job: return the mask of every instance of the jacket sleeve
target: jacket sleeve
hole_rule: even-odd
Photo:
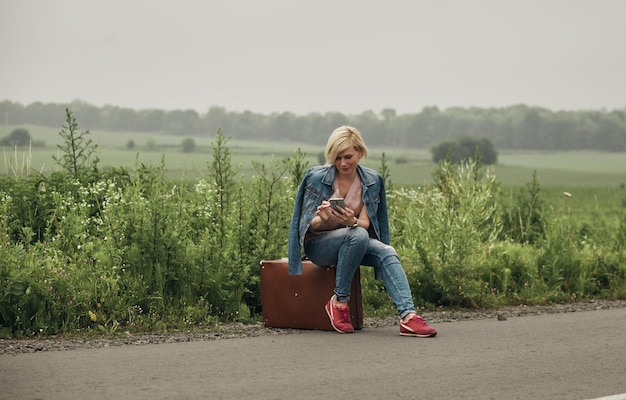
[[[300,234],[299,229],[306,183],[309,173],[306,173],[297,191],[294,203],[294,207],[290,225],[288,243],[288,256],[289,274],[294,275],[298,275],[302,274],[302,261],[301,257]]]
[[[378,215],[379,226],[381,238],[381,242],[390,245],[390,234],[388,217],[388,213],[386,201],[386,191],[382,177],[379,177],[380,187],[380,201],[378,209]]]

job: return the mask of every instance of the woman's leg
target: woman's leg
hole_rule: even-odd
[[[348,302],[350,295],[350,289],[353,277],[360,265],[364,255],[368,247],[369,239],[368,232],[364,229],[359,227],[354,229],[342,228],[309,236],[305,241],[304,246],[305,253],[312,262],[319,265],[336,265],[335,297],[337,301],[344,303]]]
[[[381,273],[387,291],[396,306],[401,318],[416,313],[409,285],[406,274],[401,264],[398,256],[394,248],[375,239],[370,239],[368,245],[366,253],[362,261],[362,265],[372,266]]]

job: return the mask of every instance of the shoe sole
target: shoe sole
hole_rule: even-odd
[[[430,334],[422,334],[408,333],[404,333],[400,332],[401,337],[402,336],[413,337],[422,337],[420,338],[435,337],[437,334],[437,332]]]
[[[330,320],[331,325],[335,331],[336,331],[342,334],[350,333],[354,333],[352,332],[345,332],[339,329],[334,325],[333,318],[331,314],[330,310],[327,303],[327,305],[325,305],[325,310]]]

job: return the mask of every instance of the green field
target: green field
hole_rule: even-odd
[[[499,152],[495,173],[499,182],[506,186],[518,186],[529,182],[536,170],[541,185],[545,187],[575,188],[580,187],[620,187],[626,184],[626,153],[605,153],[585,151],[561,152],[513,152],[504,150]],[[148,165],[159,165],[163,157],[169,176],[173,178],[202,176],[206,170],[206,164],[212,157],[211,143],[214,137],[193,137],[197,149],[192,153],[183,153],[180,146],[184,137],[151,133],[122,132],[91,131],[90,137],[98,146],[101,167],[133,167],[136,161]],[[52,156],[57,153],[56,145],[62,142],[57,129],[32,126],[26,126],[34,141],[44,141],[47,147],[28,150],[4,149],[0,162],[0,175],[26,174],[33,171],[49,173],[56,169]],[[429,149],[370,148],[370,159],[364,161],[364,165],[379,168],[381,153],[385,153],[391,172],[391,181],[401,185],[421,185],[431,180],[431,175],[437,166],[431,161]],[[268,164],[274,156],[279,159],[287,157],[298,148],[305,152],[310,166],[318,164],[318,155],[323,152],[323,144],[316,146],[308,144],[281,142],[251,142],[232,140],[227,145],[233,155],[233,164],[241,166],[241,174],[248,176],[253,173],[252,161]],[[0,137],[7,135],[18,126],[1,126]],[[136,146],[134,150],[127,150],[126,145],[132,139]]]

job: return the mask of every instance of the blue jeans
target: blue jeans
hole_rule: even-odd
[[[375,239],[370,238],[368,232],[364,228],[358,227],[353,229],[343,228],[307,236],[304,243],[304,252],[313,263],[324,266],[336,265],[336,277],[334,293],[339,301],[344,302],[349,301],[351,283],[356,270],[362,265],[374,267],[381,275],[387,291],[396,306],[401,318],[410,313],[416,313],[407,278],[394,248]]]

